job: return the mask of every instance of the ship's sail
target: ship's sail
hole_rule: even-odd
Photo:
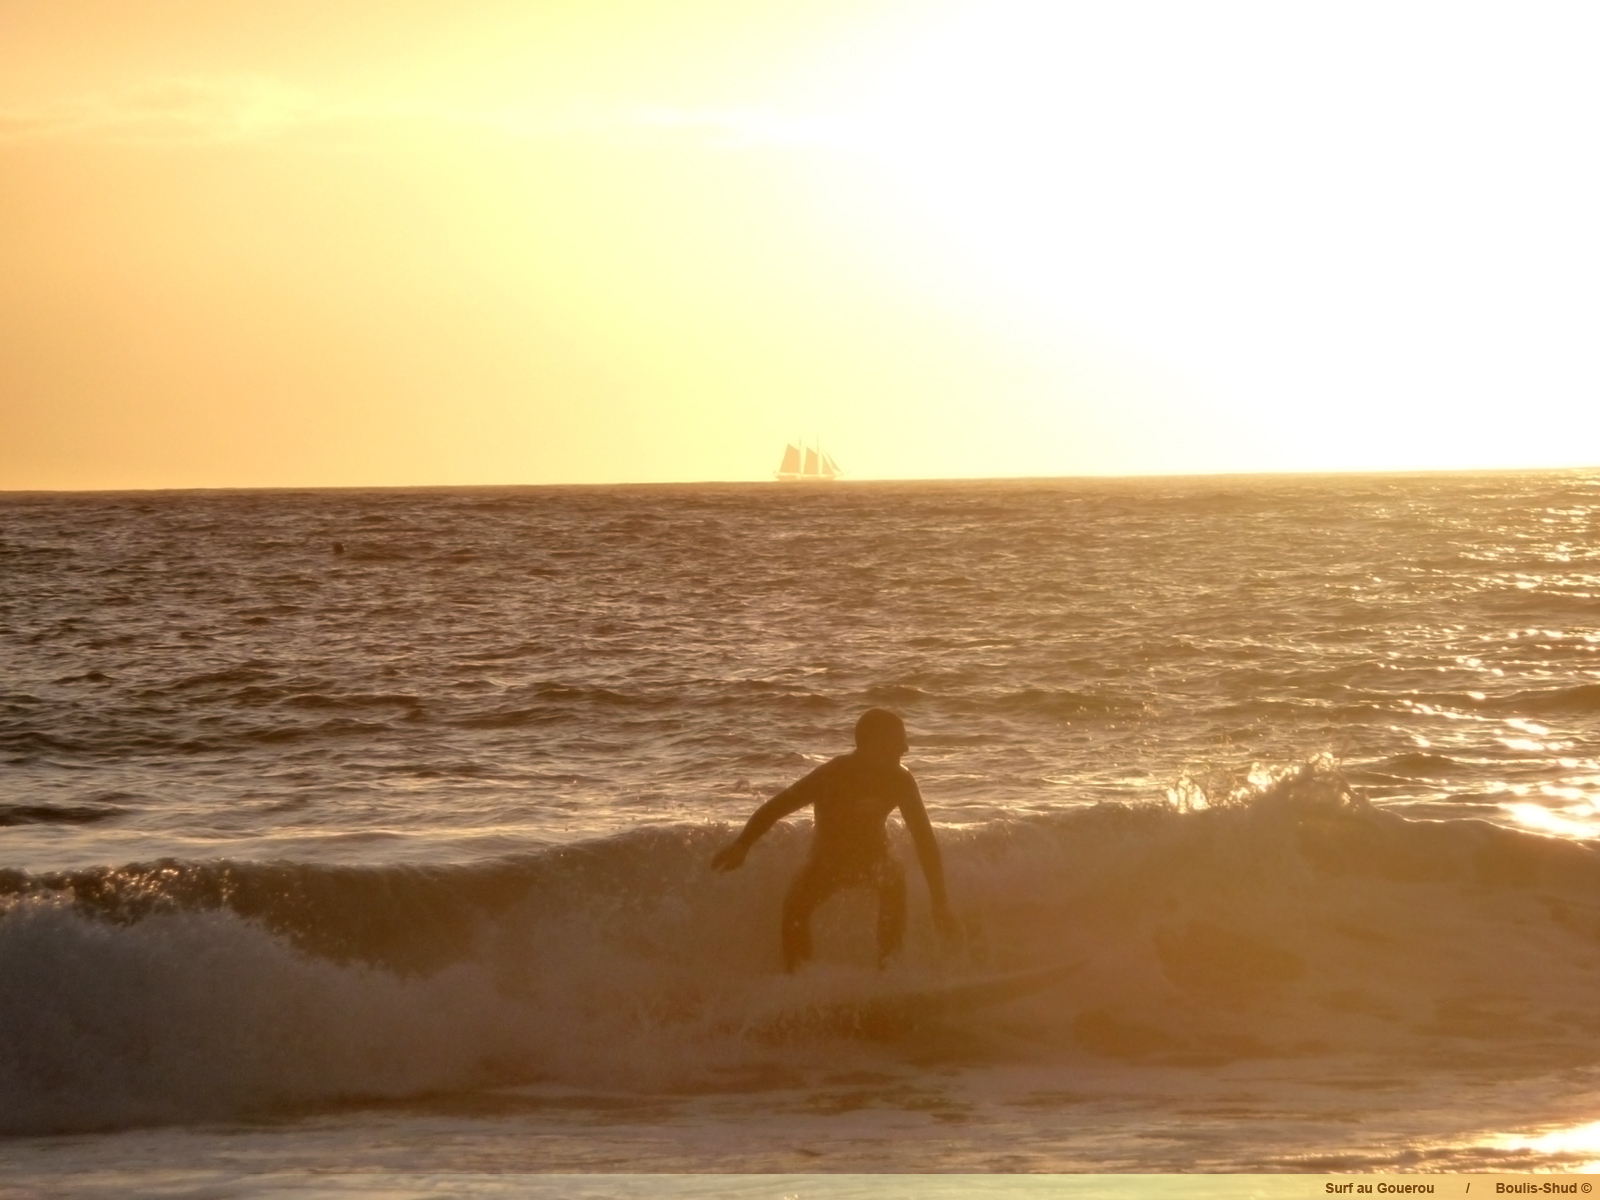
[[[774,476],[782,481],[811,480],[832,480],[843,473],[834,460],[820,449],[820,444],[814,447],[807,447],[802,440],[799,444],[791,443],[786,444],[781,463]]]

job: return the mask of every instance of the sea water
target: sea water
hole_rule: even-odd
[[[599,1172],[811,1173],[1281,1171],[1574,1168],[1600,1153],[1600,667],[1600,471],[1449,475],[419,490],[0,495],[0,1187],[232,1195],[285,1180],[522,1179]],[[817,963],[794,978],[780,972],[776,911],[809,836],[803,815],[775,828],[731,875],[707,863],[759,802],[848,745],[855,716],[874,704],[902,713],[964,935],[941,944],[912,864],[912,930],[900,961],[875,971],[868,898],[846,893],[817,914]],[[772,1029],[794,1008],[1065,962],[1083,966],[1052,990],[886,1041]]]

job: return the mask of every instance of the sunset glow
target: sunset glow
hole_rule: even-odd
[[[0,489],[770,479],[786,438],[822,438],[851,478],[1584,465],[1600,460],[1600,374],[1591,339],[1600,312],[1600,182],[1588,153],[1600,122],[1595,19],[1584,6],[1339,5],[733,4],[156,3],[0,4]]]

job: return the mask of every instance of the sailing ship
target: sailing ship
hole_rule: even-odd
[[[805,447],[803,441],[799,444],[787,443],[781,463],[774,477],[780,481],[830,481],[844,473],[829,455],[822,451],[819,443],[813,447]]]

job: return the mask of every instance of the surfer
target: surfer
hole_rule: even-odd
[[[779,820],[811,804],[815,828],[807,860],[791,884],[783,902],[781,931],[784,966],[791,973],[811,956],[810,920],[814,910],[833,894],[850,886],[875,890],[878,902],[877,938],[880,967],[900,948],[907,922],[905,872],[890,850],[886,826],[888,815],[898,808],[909,832],[929,890],[935,924],[944,937],[953,937],[958,926],[948,906],[940,852],[915,779],[899,760],[909,747],[903,721],[889,710],[874,708],[863,713],[855,727],[856,750],[821,765],[758,808],[737,838],[714,855],[710,866],[724,872],[739,868],[752,845]]]

